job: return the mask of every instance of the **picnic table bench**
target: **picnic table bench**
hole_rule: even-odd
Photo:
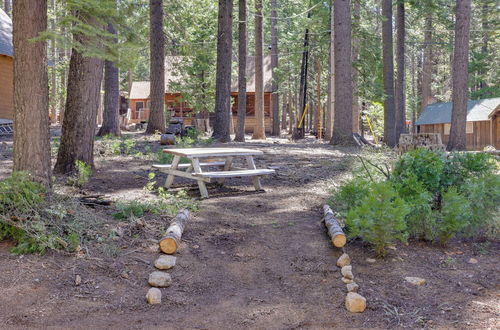
[[[199,187],[200,193],[203,198],[208,198],[208,192],[205,183],[209,183],[215,178],[221,185],[226,178],[239,177],[252,177],[253,183],[256,190],[263,190],[260,181],[260,177],[274,173],[275,171],[271,169],[257,169],[253,157],[264,154],[259,150],[240,148],[187,148],[183,149],[163,149],[165,153],[173,154],[174,158],[171,164],[156,164],[152,166],[163,172],[168,174],[165,184],[166,189],[172,186],[175,176],[192,179],[197,181]],[[247,168],[233,167],[233,159],[236,157],[244,157],[246,160]],[[221,171],[203,171],[202,169],[209,167],[218,167]],[[189,158],[190,163],[184,164],[180,163],[181,157]],[[209,160],[200,161],[201,158]]]

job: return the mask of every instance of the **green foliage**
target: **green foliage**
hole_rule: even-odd
[[[368,194],[360,201],[359,205],[350,209],[347,215],[346,223],[349,229],[349,234],[353,236],[359,236],[365,241],[373,245],[376,253],[381,256],[386,255],[386,247],[390,244],[400,241],[405,242],[407,237],[406,230],[405,216],[409,213],[409,209],[403,200],[399,197],[397,193],[389,182],[371,183],[368,188]]]
[[[454,187],[442,194],[442,201],[441,208],[436,225],[437,233],[440,243],[444,245],[447,244],[450,239],[467,226],[470,216],[470,204],[466,197],[460,195]]]
[[[75,164],[75,173],[71,176],[68,179],[68,184],[73,185],[71,186],[81,187],[87,183],[92,175],[92,170],[91,166],[82,161],[76,159]]]
[[[45,192],[45,187],[41,184],[31,181],[29,175],[24,172],[13,172],[11,176],[6,179],[0,181],[0,215],[5,215],[13,211],[24,213],[28,212],[43,201]]]
[[[80,243],[83,232],[81,222],[74,210],[78,206],[66,199],[57,199],[53,196],[46,196],[44,186],[38,183],[32,182],[27,174],[20,172],[14,172],[12,176],[0,182],[0,239],[11,238],[17,245],[10,251],[15,254],[36,253],[43,253],[48,249],[63,249],[69,251],[74,251]]]
[[[439,191],[444,165],[444,155],[427,149],[420,148],[403,154],[400,159],[396,164],[392,175],[394,182],[404,184],[409,177],[415,176],[415,179],[423,184],[430,192],[435,193]]]
[[[362,178],[357,177],[341,186],[341,188],[336,191],[328,203],[345,217],[349,209],[359,206],[362,200],[368,193],[368,188],[369,182]]]
[[[142,203],[137,201],[133,201],[129,203],[119,203],[117,206],[118,212],[114,213],[113,217],[117,219],[124,220],[134,217],[142,217],[145,212],[150,212],[155,213],[156,209],[154,205],[147,203]]]
[[[365,240],[375,245],[378,253],[383,253],[383,240],[389,242],[409,236],[417,238],[446,244],[455,236],[459,234],[475,237],[484,236],[497,240],[500,232],[500,178],[497,161],[491,155],[480,153],[450,153],[447,157],[444,153],[421,149],[417,149],[402,155],[396,164],[394,169],[383,182],[371,174],[362,176],[359,171],[354,178],[340,187],[334,194],[330,201],[332,207],[346,217],[352,234],[361,236]],[[386,226],[401,229],[398,216],[403,213],[405,209],[403,236],[394,237],[381,234],[375,224],[388,222],[384,215],[390,214],[394,223]],[[381,169],[382,167],[370,161],[374,167]]]

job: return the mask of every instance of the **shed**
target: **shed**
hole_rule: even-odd
[[[467,143],[466,145],[468,150],[481,150],[486,146],[491,145],[500,150],[500,98],[489,98],[491,99],[469,100],[467,106],[467,116],[466,131]],[[448,102],[445,103],[436,103],[427,105],[424,109],[416,122],[418,132],[427,133],[440,133],[444,144],[448,143],[451,125],[452,103]]]
[[[182,61],[182,57],[171,56],[167,56],[165,60],[165,102],[166,108],[172,112],[172,116],[183,117],[185,124],[190,124],[194,118],[194,114],[188,103],[182,101],[182,95],[174,90],[172,82],[179,82],[181,77],[175,74],[175,67],[178,62]],[[150,81],[134,81],[132,85],[130,96],[130,111],[128,121],[130,123],[135,123],[148,120],[149,116],[149,105]],[[255,122],[255,57],[250,55],[247,59],[247,107],[245,125],[245,130],[252,133]],[[263,58],[264,76],[264,100],[265,122],[266,131],[270,132],[272,119],[271,117],[272,78],[271,61],[271,57],[267,56]],[[233,122],[236,124],[238,101],[238,88],[237,77],[233,77],[231,89]]]
[[[12,22],[9,16],[0,8],[0,119],[12,120],[14,116],[13,105],[13,55],[12,32]]]

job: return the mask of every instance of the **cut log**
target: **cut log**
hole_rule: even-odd
[[[179,246],[181,241],[181,237],[185,227],[187,221],[189,217],[189,210],[181,210],[174,219],[168,228],[165,237],[161,239],[159,244],[161,251],[167,254],[174,254],[177,250]]]
[[[332,210],[328,205],[324,205],[324,215],[323,219],[324,223],[328,230],[328,235],[330,236],[332,243],[335,247],[343,247],[346,243],[347,239],[338,221],[335,217]]]

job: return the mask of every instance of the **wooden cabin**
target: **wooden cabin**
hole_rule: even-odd
[[[13,55],[12,32],[12,22],[9,16],[0,8],[0,122],[9,120],[13,120],[14,116],[13,97]]]
[[[500,98],[489,98],[491,99],[473,100],[468,100],[467,111],[466,136],[467,140],[466,145],[467,150],[481,150],[485,147],[490,145],[500,150]],[[449,138],[451,124],[452,102],[438,103],[431,104],[425,107],[415,124],[417,125],[417,131],[421,133],[437,133],[441,134],[442,142],[447,145]]]
[[[185,125],[193,125],[195,114],[188,104],[183,101],[182,95],[175,90],[173,83],[179,82],[181,78],[175,74],[175,64],[182,60],[182,57],[167,56],[165,60],[165,108],[171,111],[172,117],[182,117]],[[132,83],[130,98],[130,107],[127,120],[128,124],[143,122],[147,122],[149,115],[149,104],[150,85],[149,81],[137,81]],[[250,55],[247,59],[247,108],[245,124],[245,132],[251,133],[255,124],[255,58]],[[268,56],[264,58],[264,100],[265,122],[266,131],[270,132],[272,127],[271,108],[272,86],[271,56]],[[237,119],[238,95],[238,86],[237,77],[233,77],[231,89],[232,107],[233,121],[236,126]]]

